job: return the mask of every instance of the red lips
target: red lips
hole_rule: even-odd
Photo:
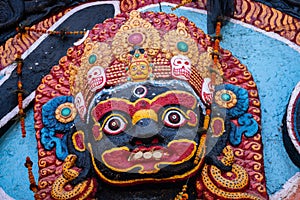
[[[170,142],[167,147],[157,146],[158,145],[148,147],[142,146],[139,147],[130,152],[128,148],[124,147],[114,148],[106,151],[102,154],[102,158],[106,166],[111,169],[118,172],[127,172],[131,171],[143,174],[144,173],[157,173],[160,169],[160,167],[167,165],[177,165],[187,161],[193,156],[196,150],[196,142],[185,139],[181,139]]]

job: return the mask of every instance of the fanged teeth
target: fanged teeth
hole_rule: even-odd
[[[155,158],[153,159],[158,160],[164,156],[162,155],[167,155],[165,152],[165,154],[160,150],[156,150],[152,152],[148,151],[150,152],[146,152],[138,151],[137,153],[133,153],[129,156],[128,161],[133,160],[137,160],[143,158],[146,160],[148,160],[152,158]]]
[[[146,152],[143,154],[143,158],[148,159],[152,158],[152,155],[154,155],[150,152]]]
[[[138,152],[133,155],[133,159],[135,160],[139,159],[143,157],[143,152],[140,151]]]
[[[160,151],[154,151],[153,153],[153,157],[156,159],[160,159],[163,155],[164,154]]]

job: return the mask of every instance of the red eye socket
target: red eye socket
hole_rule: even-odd
[[[187,65],[191,64],[187,61],[183,64]]]
[[[183,114],[179,111],[174,109],[175,110],[171,110],[167,111],[165,115],[163,120],[165,125],[171,127],[177,128],[183,126],[187,121]]]
[[[121,118],[123,117],[117,116],[111,116],[106,122],[103,128],[103,131],[107,134],[114,135],[118,134],[122,132],[126,129],[126,125],[127,125],[126,121]]]
[[[180,64],[181,64],[183,63],[179,60],[175,63]]]

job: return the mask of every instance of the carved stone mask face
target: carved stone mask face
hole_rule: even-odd
[[[177,55],[179,56],[175,56],[171,59],[172,71],[172,76],[173,76],[180,79],[187,80],[190,78],[191,70],[191,62],[188,57],[181,55]]]
[[[136,62],[130,66],[129,71],[130,77],[131,77],[133,81],[142,81],[147,80],[151,71],[151,70],[148,63],[144,62]]]
[[[159,84],[145,83],[141,84],[137,83],[128,83],[106,92],[101,91],[99,95],[95,99],[95,106],[91,111],[90,123],[91,129],[87,141],[92,157],[93,166],[100,177],[104,177],[115,184],[122,183],[126,180],[131,180],[130,182],[135,183],[145,181],[153,181],[153,177],[163,180],[171,180],[180,173],[183,177],[187,177],[196,166],[193,164],[199,142],[199,136],[197,133],[200,117],[199,99],[193,91],[191,87],[185,83],[173,80],[164,82]]]
[[[90,89],[92,92],[96,92],[97,90],[102,89],[105,84],[106,80],[106,78],[105,73],[103,68],[99,66],[94,66],[96,67],[93,67],[88,71],[87,76],[88,86],[89,84]]]

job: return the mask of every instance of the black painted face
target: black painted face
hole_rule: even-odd
[[[132,184],[130,183],[164,180],[172,180],[175,175],[179,175],[183,178],[189,175],[196,166],[194,163],[195,156],[199,142],[199,136],[197,132],[199,125],[202,120],[201,108],[199,108],[199,99],[188,84],[177,81],[163,81],[165,82],[148,83],[128,83],[110,90],[107,90],[96,96],[94,106],[90,112],[90,122],[91,130],[87,138],[87,145],[91,153],[94,167],[100,178],[112,183]]]

